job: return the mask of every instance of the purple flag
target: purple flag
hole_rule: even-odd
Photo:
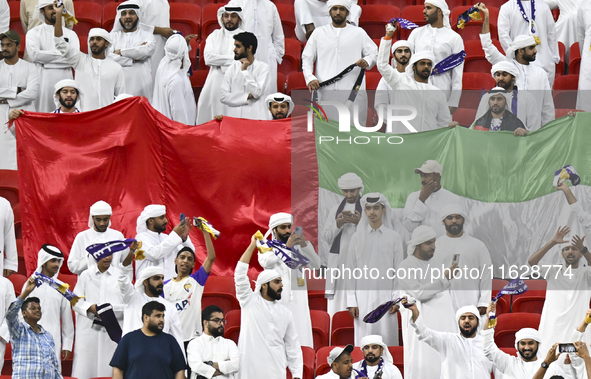
[[[81,297],[77,296],[73,292],[69,290],[69,285],[58,280],[50,278],[43,274],[36,271],[33,273],[36,282],[36,286],[39,287],[44,283],[46,283],[52,288],[53,288],[65,297],[70,303],[73,307]]]
[[[406,29],[411,29],[418,28],[418,25],[410,21],[403,18],[394,18],[390,20],[390,24],[391,23],[395,20],[401,28]]]
[[[297,269],[301,268],[305,266],[309,263],[309,259],[304,256],[294,247],[290,248],[282,242],[275,240],[270,240],[266,242],[267,246],[273,248],[273,252],[291,269]],[[291,258],[287,251],[291,252],[293,256]]]
[[[397,298],[399,299],[389,301],[384,303],[380,305],[375,309],[368,313],[363,319],[364,322],[372,324],[377,322],[387,313],[392,306],[397,304],[404,298]]]
[[[463,50],[461,52],[451,55],[443,59],[435,65],[432,71],[432,75],[438,75],[446,72],[458,66],[464,62],[467,53]]]
[[[102,243],[98,243],[90,245],[86,249],[91,256],[98,262],[98,261],[115,253],[116,252],[124,250],[128,248],[132,243],[137,241],[134,239],[127,239],[123,240],[119,240]]]
[[[505,295],[516,295],[524,293],[528,290],[528,285],[520,278],[518,278],[505,285],[493,299],[494,303],[501,297]]]

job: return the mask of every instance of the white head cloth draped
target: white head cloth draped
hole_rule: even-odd
[[[156,275],[164,275],[164,268],[156,266],[152,266],[143,269],[139,274],[136,280],[135,284],[135,288],[142,293],[146,292],[145,291],[144,281]]]
[[[365,195],[361,198],[360,202],[362,209],[365,209],[366,204],[374,205],[375,204],[382,204],[385,208],[385,212],[382,218],[382,224],[390,229],[394,229],[394,225],[395,221],[393,215],[393,213],[388,200],[383,194],[375,192],[377,193],[369,193]],[[369,224],[369,220],[364,210],[356,230],[359,231],[367,232]],[[363,243],[359,246],[365,246]]]
[[[464,226],[466,225],[467,219],[467,213],[462,205],[454,203],[451,203],[443,207],[440,213],[440,219],[443,221],[446,217],[450,215],[457,214],[461,215],[464,219]]]
[[[536,43],[534,37],[529,35],[520,35],[515,38],[509,47],[509,51],[507,53],[507,57],[511,59],[515,59],[515,51],[519,49],[525,48],[529,46],[536,45]]]
[[[429,0],[424,2],[431,4],[442,10],[443,15],[443,23],[444,27],[451,28],[450,23],[450,11],[448,6],[445,0]]]
[[[413,44],[409,42],[406,40],[399,40],[392,44],[391,51],[391,53],[394,54],[394,53],[398,48],[403,47],[408,47],[411,51],[412,53],[413,48]]]
[[[168,109],[169,98],[167,90],[167,83],[179,72],[186,76],[191,66],[188,54],[188,47],[185,38],[179,34],[174,34],[167,39],[164,47],[165,55],[160,62],[157,71],[155,78],[152,106],[164,114],[164,110]]]
[[[468,306],[461,307],[456,313],[456,322],[459,322],[461,316],[466,313],[471,313],[475,315],[478,321],[480,318],[480,313],[477,307],[473,305],[466,305]]]
[[[515,348],[518,349],[518,342],[524,339],[530,339],[534,340],[538,342],[538,344],[541,344],[542,340],[541,341],[541,336],[538,330],[531,328],[521,328],[515,335]],[[538,352],[539,354],[539,350],[538,348]]]
[[[128,0],[118,5],[117,10],[117,14],[111,32],[123,31],[120,21],[121,15],[122,10],[131,9],[135,12],[138,17],[138,29],[140,23],[142,19],[142,10],[141,3],[136,0]]]
[[[44,244],[38,253],[37,272],[41,273],[43,264],[44,264],[52,259],[57,258],[60,260],[59,266],[60,270],[64,260],[63,253],[55,246]],[[56,277],[59,273],[59,269],[58,272],[54,277]]]
[[[112,39],[110,33],[104,29],[100,28],[93,28],[89,31],[88,40],[88,46],[90,46],[90,38],[93,37],[100,37],[104,39],[111,44],[112,43]]]
[[[433,64],[434,66],[435,61],[435,57],[433,53],[430,51],[425,50],[416,53],[412,55],[406,68],[405,69],[405,73],[414,77],[414,73],[413,68],[414,64],[421,60],[425,59],[430,60]]]
[[[39,0],[37,5],[35,7],[35,11],[37,14],[37,16],[42,23],[43,24],[45,24],[45,16],[41,14],[40,10],[45,7],[49,5],[53,5],[54,3],[53,1],[49,0]]]
[[[221,28],[224,28],[224,23],[223,25],[222,17],[225,12],[230,13],[236,13],[240,18],[240,20],[238,24],[239,29],[242,25],[243,14],[242,7],[239,1],[234,1],[233,0],[232,5],[228,4],[219,8],[217,12],[217,14],[218,22]]]
[[[286,224],[287,223],[292,224],[293,222],[293,217],[290,213],[281,212],[272,215],[269,220],[269,228],[267,232],[265,233],[264,237],[266,238],[272,233],[274,228],[282,224]]]
[[[414,251],[417,246],[434,238],[436,238],[436,233],[434,229],[428,226],[424,225],[420,225],[413,231],[411,240],[408,242],[407,256],[414,254]]]
[[[332,7],[337,6],[343,6],[350,12],[347,16],[347,20],[350,20],[350,16],[351,6],[352,6],[351,1],[347,0],[328,0],[327,3],[327,8],[330,16],[330,11]]]
[[[166,207],[163,205],[152,204],[145,207],[139,217],[137,219],[136,230],[137,234],[148,231],[146,224],[146,221],[150,218],[154,217],[158,217],[166,214]]]
[[[516,67],[512,62],[506,61],[501,61],[492,66],[491,70],[491,74],[494,79],[496,71],[497,72],[506,72],[514,76],[517,81],[517,79],[519,75],[519,73]]]
[[[379,345],[383,348],[382,357],[386,362],[393,364],[393,358],[389,351],[388,347],[383,341],[382,336],[378,335],[369,335],[362,338],[360,344],[361,350],[366,346],[375,344]]]
[[[289,106],[289,110],[286,116],[287,118],[291,114],[295,106],[295,105],[291,97],[287,95],[280,93],[275,93],[268,95],[265,100],[265,102],[270,109],[272,102],[276,102],[280,103],[287,102]]]
[[[61,105],[59,101],[58,94],[58,93],[62,88],[67,87],[71,87],[75,88],[78,92],[77,101],[76,100],[76,105],[80,103],[83,94],[78,84],[75,80],[69,79],[65,79],[58,81],[54,86],[54,102],[56,106],[56,107],[60,107]]]
[[[258,276],[256,282],[254,293],[256,294],[260,293],[261,286],[266,283],[268,283],[273,280],[281,277],[281,274],[277,271],[273,269],[264,269]]]
[[[102,200],[95,203],[90,207],[89,222],[88,224],[90,228],[93,228],[94,223],[92,217],[93,216],[97,216],[112,215],[112,208],[109,204]],[[111,226],[111,222],[109,219],[109,223],[108,226],[110,227]]]
[[[338,187],[342,190],[361,188],[359,194],[361,197],[363,194],[364,186],[361,178],[356,174],[351,172],[343,175],[338,179]]]

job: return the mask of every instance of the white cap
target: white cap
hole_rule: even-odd
[[[441,175],[443,170],[442,166],[436,161],[434,160],[426,160],[420,168],[416,168],[414,171],[415,174],[419,174],[422,173],[426,174],[433,173],[437,173]]]
[[[336,347],[332,349],[327,359],[329,366],[332,366],[332,364],[335,360],[339,358],[340,355],[344,352],[350,353],[354,350],[354,346],[350,344],[344,347]]]

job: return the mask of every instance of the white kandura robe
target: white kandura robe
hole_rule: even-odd
[[[422,313],[413,324],[411,319],[411,325],[415,328],[420,340],[426,343],[433,348],[439,353],[441,360],[441,379],[482,379],[489,378],[493,368],[492,362],[483,354],[483,340],[481,335],[477,332],[475,338],[465,338],[459,332],[453,333],[436,331],[424,325]]]
[[[498,348],[494,341],[494,328],[481,331],[483,339],[483,347],[485,356],[492,362],[495,368],[503,374],[503,379],[530,379],[539,370],[541,363],[545,357],[545,353],[543,354],[538,349],[538,359],[535,361],[526,362],[519,356],[509,355]],[[563,371],[556,362],[550,365],[543,378],[548,379],[555,375],[564,375]],[[562,354],[559,360],[564,359]],[[563,332],[568,333],[568,331]]]
[[[542,126],[555,119],[555,111],[554,102],[552,96],[552,91],[547,79],[548,77],[547,73],[538,66],[532,64],[526,65],[521,64],[514,59],[510,59],[501,53],[493,43],[489,33],[480,35],[481,44],[485,54],[486,59],[493,65],[499,62],[508,61],[514,64],[520,75],[516,79],[515,84],[520,92],[527,91],[533,95],[539,107],[539,111],[541,114]]]
[[[197,126],[212,120],[217,115],[223,115],[225,106],[220,100],[221,88],[224,79],[224,75],[227,70],[235,61],[233,52],[234,46],[234,40],[233,36],[238,33],[245,32],[240,28],[230,31],[223,27],[212,32],[207,38],[203,53],[205,62],[210,68],[203,88],[198,99],[197,110]]]
[[[98,232],[93,228],[89,228],[77,234],[73,242],[67,262],[68,269],[74,274],[80,275],[80,274],[90,267],[96,267],[96,260],[88,252],[86,248],[92,244],[101,243],[125,239],[124,235],[119,231],[109,228],[104,232]],[[113,254],[113,258],[112,265],[119,268],[128,253],[128,249],[126,249]]]
[[[453,121],[449,110],[448,103],[444,91],[434,85],[426,83],[421,83],[416,81],[413,74],[399,72],[388,63],[391,47],[391,40],[381,39],[377,62],[380,73],[393,90],[398,92],[399,96],[396,96],[394,104],[400,106],[410,106],[415,108],[416,112],[416,117],[408,122],[418,131],[427,131],[447,127]],[[411,132],[402,122],[395,122],[392,126],[392,133],[399,134]],[[395,110],[392,114],[409,115],[409,111],[405,109],[400,110]]]
[[[230,2],[227,7],[239,6],[242,7],[242,17],[241,28],[256,35],[258,45],[254,59],[265,63],[269,66],[269,77],[270,87],[274,93],[277,86],[277,65],[281,63],[285,52],[285,48],[284,35],[281,20],[275,4],[269,0],[236,0]]]
[[[2,31],[6,31],[9,29],[10,21],[10,8],[8,4],[7,0],[0,0],[0,30]]]
[[[581,59],[579,75],[578,90],[576,108],[584,111],[591,112],[591,3],[587,2],[582,4],[577,14],[577,38],[581,55]]]
[[[66,79],[73,79],[71,68],[67,61],[58,50],[55,45],[54,38],[54,25],[43,24],[29,30],[26,35],[26,51],[31,62],[41,65],[39,77],[39,93],[35,103],[35,108],[37,112],[53,112],[56,108],[54,100],[55,90],[54,85],[61,80]],[[80,45],[78,37],[76,33],[66,28],[63,28],[63,37],[68,39],[68,43],[71,49],[80,51]]]
[[[449,292],[450,282],[442,274],[440,278],[433,277],[430,271],[433,267],[434,262],[421,260],[411,255],[400,264],[400,268],[406,272],[406,277],[398,279],[402,294],[410,295],[417,300],[416,304],[426,326],[434,330],[444,332],[457,333],[458,327]],[[419,340],[418,336],[411,324],[412,312],[401,307],[403,340],[404,344],[404,379],[440,379],[441,367],[439,353],[424,342]]]
[[[586,212],[582,207],[579,201],[569,205],[570,210],[577,218],[577,219],[583,228],[586,234],[591,236],[591,214]]]
[[[390,362],[384,360],[382,368],[382,374],[381,379],[403,379],[402,373],[400,371],[397,366]],[[379,366],[380,365],[371,366],[367,365],[366,367],[368,376],[368,379],[372,379],[375,375]],[[353,368],[361,371],[362,367],[363,360],[353,364]],[[355,373],[353,370],[352,376],[355,377]],[[382,359],[384,356],[382,353]]]
[[[441,187],[439,190],[431,194],[424,203],[419,200],[420,191],[413,192],[408,197],[403,212],[403,225],[411,234],[417,226],[424,225],[429,226],[435,230],[437,237],[446,233],[445,228],[439,214],[443,208],[450,203],[463,204],[462,198]]]
[[[0,356],[4,356],[2,355],[5,354],[6,344],[10,339],[10,335],[7,322],[6,323],[5,315],[10,305],[15,299],[15,293],[14,288],[12,282],[6,278],[2,276],[0,279],[0,318],[2,321],[0,325],[0,337],[3,339],[0,342]],[[0,371],[4,364],[4,359],[0,363]]]
[[[508,51],[512,42],[517,36],[524,35],[533,35],[540,38],[540,43],[537,47],[537,54],[536,59],[532,64],[543,68],[546,72],[550,88],[553,87],[556,65],[560,62],[560,58],[556,36],[556,29],[554,20],[550,9],[546,3],[542,0],[535,1],[535,16],[534,25],[535,33],[531,32],[531,1],[521,0],[525,12],[530,22],[526,22],[522,16],[516,0],[509,0],[500,7],[498,18],[498,35],[501,45],[505,51]]]
[[[297,39],[303,43],[307,41],[305,37],[306,34],[305,25],[309,24],[313,24],[315,28],[327,25],[332,22],[329,12],[327,1],[309,0],[294,0],[294,10],[296,22],[295,31]],[[355,26],[359,26],[359,21],[362,11],[361,7],[357,4],[357,0],[351,1],[351,7],[349,15],[346,19]]]
[[[158,66],[165,54],[164,47],[167,39],[160,35],[154,34],[154,27],[162,27],[166,28],[170,27],[170,6],[168,0],[141,0],[140,2],[142,17],[138,27],[153,35],[155,43],[154,51],[149,59],[151,66],[152,81],[154,80]]]
[[[241,326],[238,346],[243,364],[241,364],[236,379],[253,379],[262,377],[276,379],[285,378],[287,366],[294,378],[302,378],[303,370],[303,356],[292,314],[285,306],[276,301],[266,301],[259,292],[254,292],[251,288],[247,274],[249,265],[243,262],[238,262],[235,271],[236,294],[241,308]]]
[[[95,265],[93,268],[84,271],[78,278],[74,292],[79,296],[85,296],[84,300],[80,299],[73,308],[76,313],[76,341],[73,362],[72,375],[79,379],[89,379],[95,377],[111,376],[112,368],[109,364],[118,344],[110,339],[106,329],[100,326],[93,326],[94,314],[89,311],[90,305],[110,303],[121,328],[123,321],[123,312],[125,307],[118,285],[118,279],[119,269],[111,266],[102,274]]]
[[[154,95],[153,103],[156,109],[171,120],[188,125],[195,125],[197,114],[197,110],[194,95],[189,78],[184,70],[178,70],[170,79],[170,80],[161,87],[157,87]],[[160,98],[156,104],[156,95]],[[158,77],[156,77],[156,85],[158,82]]]
[[[20,3],[20,19],[23,30],[26,34],[30,30],[39,25],[43,24],[39,16],[39,9],[35,9],[38,4],[38,0],[21,0]],[[75,16],[75,12],[74,5],[72,0],[63,0],[64,8],[73,15]],[[63,23],[62,24],[71,30],[74,24],[63,17],[62,19]],[[24,59],[27,60],[26,51]]]
[[[517,116],[524,125],[528,131],[532,131],[540,129],[542,125],[541,112],[535,98],[530,92],[524,91],[520,91],[518,87],[517,102]],[[481,99],[477,111],[476,116],[474,121],[476,121],[482,117],[490,109],[488,101],[490,97],[490,94],[485,94]],[[513,92],[505,94],[507,101],[506,109],[511,111],[511,103],[513,96]]]
[[[398,325],[398,318],[396,314],[387,314],[380,320],[374,324],[364,322],[363,318],[381,304],[398,297],[399,291],[398,281],[386,270],[391,269],[397,269],[400,265],[404,258],[404,251],[402,247],[402,239],[397,232],[382,224],[377,230],[368,225],[364,230],[358,229],[352,237],[349,246],[348,256],[349,260],[348,267],[353,272],[356,268],[366,273],[358,279],[354,277],[346,278],[347,294],[347,307],[357,307],[359,311],[359,317],[354,319],[355,345],[360,346],[362,338],[368,335],[381,335],[386,346],[399,346]]]
[[[555,24],[557,41],[562,42],[565,46],[565,52],[567,57],[568,57],[570,46],[577,41],[577,30],[578,26],[577,13],[578,9],[586,3],[586,0],[543,0],[547,3],[551,10],[558,8],[560,13],[559,17]]]
[[[374,109],[382,114],[384,124],[387,119],[387,105],[394,104],[395,98],[394,96],[395,92],[385,79],[382,77],[379,82],[375,92],[374,101]],[[396,66],[392,68],[396,70]]]
[[[317,376],[316,375],[316,379],[340,379],[342,378],[331,369],[330,371],[325,374]],[[357,376],[355,372],[353,371],[352,371],[350,379],[355,379]]]
[[[433,64],[433,67],[442,60],[453,54],[459,53],[464,50],[464,45],[463,40],[459,34],[448,27],[434,28],[430,25],[426,25],[418,28],[413,29],[407,41],[414,47],[413,54],[422,51],[431,51],[434,55],[436,60]],[[443,91],[446,97],[448,106],[453,107],[458,107],[461,95],[464,62],[463,61],[460,65],[442,74],[430,76],[429,82]]]
[[[269,116],[269,111],[264,99],[272,92],[272,87],[270,79],[269,66],[264,62],[255,59],[253,63],[247,67],[244,71],[241,68],[242,63],[236,60],[226,71],[221,87],[220,101],[225,105],[224,115],[231,117],[255,120],[268,120]],[[252,94],[253,99],[248,99],[249,94]]]
[[[4,198],[0,196],[0,272],[6,269],[9,270],[18,271],[18,256],[14,226],[14,214],[10,202]]]
[[[432,260],[447,267],[451,267],[454,254],[460,254],[458,268],[462,270],[462,274],[460,278],[455,278],[451,281],[450,294],[452,298],[455,311],[464,306],[471,305],[478,307],[487,307],[490,302],[492,289],[492,277],[490,269],[492,263],[489,251],[483,242],[465,233],[460,237],[454,238],[444,235],[436,239],[436,254]],[[467,269],[467,276],[463,274]],[[477,272],[471,269],[477,269]]]
[[[144,268],[152,266],[158,266],[163,268],[164,272],[164,281],[168,280],[176,276],[174,260],[179,250],[185,247],[189,247],[194,251],[196,250],[189,236],[184,243],[181,238],[176,232],[172,231],[170,235],[163,233],[157,233],[149,230],[136,235],[135,239],[142,242],[142,250],[144,250],[145,259],[136,261],[135,276],[137,280],[140,273]]]
[[[283,288],[281,300],[278,303],[285,305],[292,313],[295,326],[299,339],[300,345],[314,348],[310,311],[308,301],[308,291],[306,278],[301,271],[291,269],[276,255],[272,251],[262,254],[258,253],[258,260],[261,266],[265,269],[273,269],[281,273],[283,281]],[[310,269],[320,269],[320,257],[316,253],[311,242],[307,241],[307,246],[304,248],[296,244],[296,248],[311,261],[306,267]],[[298,286],[298,278],[303,279],[305,284],[302,286]]]
[[[126,92],[125,81],[122,66],[110,59],[94,59],[91,54],[85,54],[76,49],[74,49],[61,37],[54,37],[55,41],[56,47],[75,71],[75,78],[83,95],[80,101],[80,108],[84,111],[89,111],[101,108],[109,105],[113,103],[115,97]]]
[[[126,92],[134,96],[143,96],[151,100],[153,92],[153,77],[151,67],[151,57],[154,53],[156,44],[154,35],[140,28],[132,32],[117,31],[111,32],[112,43],[107,50],[109,58],[118,63],[123,67],[125,80]],[[121,55],[112,53],[117,50],[121,50]]]
[[[203,362],[217,362],[221,375],[215,377],[219,379],[233,379],[240,366],[240,353],[237,346],[233,340],[227,339],[221,336],[215,337],[202,333],[199,337],[193,338],[187,347],[187,363],[192,372],[190,379],[197,379],[198,375],[208,378],[212,378],[217,369]]]
[[[334,269],[342,273],[342,266],[348,264],[347,256],[351,239],[356,230],[357,225],[352,223],[345,223],[338,229],[335,218],[339,205],[335,205],[329,212],[322,235],[328,246],[327,270]],[[335,279],[331,281],[330,271],[327,271],[326,288],[325,294],[328,298],[327,305],[327,311],[331,317],[337,312],[347,310],[346,281],[341,278]],[[339,233],[341,233],[339,254],[330,253],[330,249]],[[348,210],[355,213],[355,204],[346,203],[343,210]],[[337,276],[337,271],[335,271],[333,276]]]
[[[332,23],[315,29],[305,47],[302,56],[302,66],[306,84],[316,79],[321,83],[334,77],[346,68],[362,58],[368,63],[367,71],[375,65],[377,57],[377,48],[375,44],[365,31],[361,28],[348,24],[343,28],[334,28]],[[355,84],[361,69],[356,67],[336,83],[324,87],[318,91],[320,101],[334,101],[345,104]],[[366,81],[364,77],[354,103],[359,108],[359,124],[365,126],[368,106],[366,88]],[[328,105],[325,109],[328,118],[335,120],[339,119],[336,108]],[[353,107],[350,107],[350,117],[352,126],[354,116]]]

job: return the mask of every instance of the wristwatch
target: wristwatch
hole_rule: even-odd
[[[549,366],[548,363],[544,362],[542,362],[541,365],[542,368],[547,369],[548,369]]]

